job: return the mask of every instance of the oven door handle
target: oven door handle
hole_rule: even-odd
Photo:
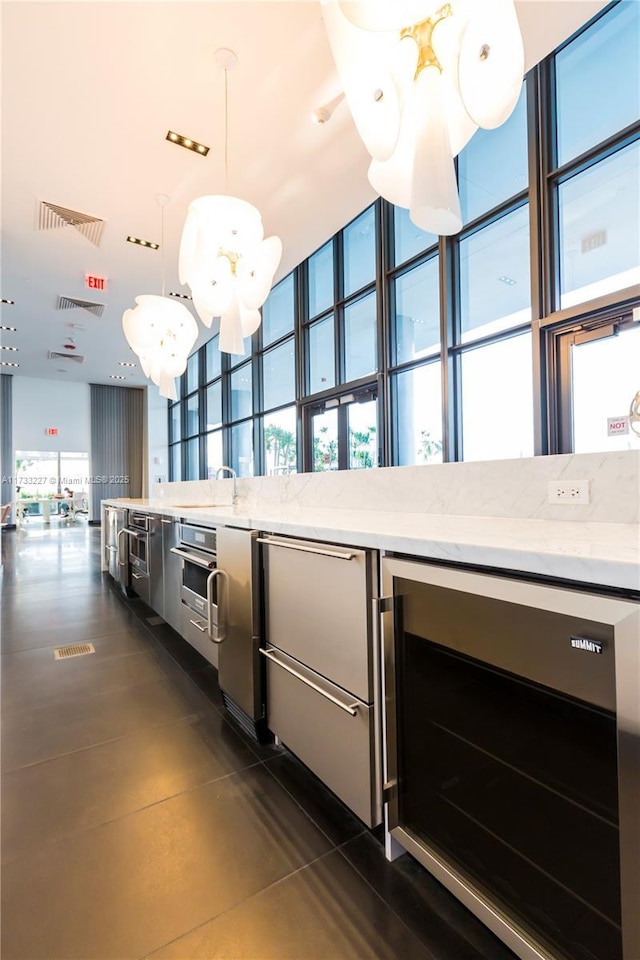
[[[227,639],[227,621],[228,577],[227,573],[221,568],[216,568],[208,576],[206,585],[207,595],[207,624],[209,639],[219,645]],[[213,604],[213,585],[216,578],[221,578],[222,590],[219,591],[218,604]],[[212,611],[215,605],[217,612],[217,623],[214,637]]]
[[[210,569],[215,565],[215,561],[207,561],[196,555],[176,547],[171,547],[170,552],[180,557],[184,560],[193,563],[198,566],[205,569]]]
[[[122,560],[121,557],[125,552],[121,547],[121,537],[127,532],[125,528],[118,531],[117,538],[117,544],[116,551],[117,559],[119,566],[126,566],[126,560]]]
[[[149,535],[145,532],[141,532],[133,530],[129,528],[124,528],[123,532],[137,539],[142,539],[147,537]]]

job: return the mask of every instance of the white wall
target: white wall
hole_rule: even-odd
[[[64,382],[13,376],[13,450],[32,450],[54,452],[90,452],[90,387],[86,383]],[[50,427],[59,429],[57,436],[47,436],[45,430]]]
[[[27,377],[13,376],[13,460],[17,449],[52,452],[91,452],[90,406],[90,384],[55,381]],[[157,387],[151,385],[146,391],[146,429],[143,471],[146,490],[151,490],[154,482],[166,482],[168,478],[168,420],[166,399],[160,397]],[[59,429],[57,436],[47,436],[45,430],[51,427]]]
[[[168,422],[167,399],[160,397],[158,388],[154,385],[149,385],[146,391],[146,461],[145,465],[147,484],[146,491],[143,491],[143,496],[147,496],[149,491],[153,489],[154,482],[166,482],[168,478]]]

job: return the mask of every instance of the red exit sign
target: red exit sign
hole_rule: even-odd
[[[107,286],[107,278],[87,274],[85,277],[85,283],[88,288],[98,290],[105,291]]]
[[[56,436],[58,433],[58,428],[46,428],[44,433],[48,436]]]

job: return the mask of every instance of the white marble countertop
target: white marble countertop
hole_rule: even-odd
[[[267,505],[263,508],[223,505],[195,506],[171,505],[162,500],[133,500],[121,499],[102,502],[212,525],[220,524],[348,545],[400,552],[420,557],[537,574],[589,584],[640,591],[640,526],[633,524],[519,519],[323,508],[307,508],[292,504]]]

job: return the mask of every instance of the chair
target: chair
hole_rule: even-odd
[[[73,492],[72,501],[70,504],[70,518],[75,519],[75,516],[79,514],[84,514],[88,515],[88,502],[87,495],[83,492]]]
[[[9,516],[11,512],[13,504],[9,503],[4,505],[0,506],[0,526],[5,526],[8,522]]]

